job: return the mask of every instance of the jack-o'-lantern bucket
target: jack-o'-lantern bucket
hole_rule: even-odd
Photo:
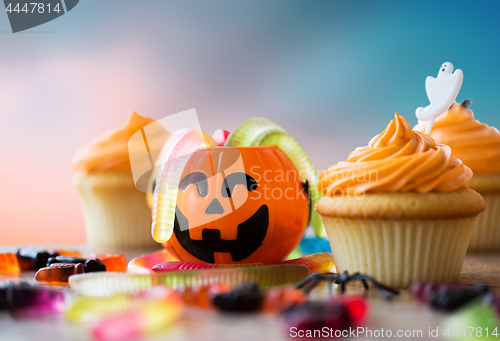
[[[164,147],[158,172],[152,179],[153,192],[150,198],[152,205],[153,224],[152,229],[154,239],[161,243],[183,261],[225,264],[250,263],[271,263],[283,260],[300,242],[309,222],[322,222],[311,215],[315,202],[320,199],[316,191],[317,173],[306,154],[295,141],[278,126],[266,119],[253,119],[245,122],[229,137],[224,146],[217,146],[214,140],[206,134],[194,129],[174,132]],[[322,232],[323,228],[316,223],[315,230]],[[247,132],[257,135],[257,140]]]

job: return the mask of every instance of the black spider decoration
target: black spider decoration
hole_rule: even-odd
[[[341,292],[344,293],[346,284],[353,281],[360,280],[367,292],[369,288],[368,282],[370,282],[386,300],[390,300],[394,296],[399,295],[399,291],[382,284],[366,274],[356,273],[351,276],[346,270],[343,274],[331,273],[314,273],[310,276],[296,285],[296,289],[302,289],[307,295],[322,280],[326,280],[328,284],[327,286],[329,295],[332,295],[332,286],[334,283],[341,285]]]

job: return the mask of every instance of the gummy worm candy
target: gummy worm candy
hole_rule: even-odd
[[[303,265],[308,267],[311,273],[316,272],[328,272],[334,265],[333,257],[331,253],[324,252],[310,255],[291,260],[284,261],[273,264],[264,264],[260,263],[246,264],[216,264],[196,263],[184,262],[180,261],[171,253],[167,250],[161,250],[156,252],[138,257],[130,261],[128,268],[128,273],[141,274],[148,274],[168,271],[191,270],[218,269],[223,269],[249,267],[253,267],[265,265],[281,265],[286,264]]]
[[[77,297],[66,313],[67,318],[74,322],[91,322],[91,334],[97,339],[106,341],[142,338],[162,329],[176,321],[184,312],[184,305],[178,293],[165,287],[155,287],[150,290],[136,295],[129,295],[119,294],[109,297]]]
[[[174,288],[187,287],[200,287],[220,283],[225,283],[231,286],[238,286],[245,282],[252,282],[256,284],[261,288],[266,288],[290,284],[294,284],[309,276],[309,270],[306,266],[300,265],[265,265],[267,266],[227,269],[216,269],[193,271],[181,271],[166,273],[146,275],[134,275],[122,273],[93,273],[71,276],[69,279],[70,286],[76,293],[87,296],[108,296],[119,293],[134,293],[146,290],[153,286],[162,285]]]

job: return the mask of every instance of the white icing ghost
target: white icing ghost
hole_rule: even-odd
[[[435,119],[442,114],[454,103],[462,84],[463,78],[463,74],[462,70],[458,69],[453,73],[454,68],[452,64],[447,62],[442,65],[436,78],[430,76],[426,78],[425,87],[430,103],[426,108],[419,107],[416,111],[416,115],[419,121],[428,121],[428,124],[425,133],[429,134]]]

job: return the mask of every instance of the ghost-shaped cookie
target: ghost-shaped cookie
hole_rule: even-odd
[[[462,84],[463,78],[463,74],[462,70],[458,69],[453,73],[454,68],[452,64],[447,62],[442,65],[436,78],[430,76],[426,78],[425,87],[430,103],[426,108],[419,107],[416,111],[416,115],[419,121],[430,121],[425,133],[429,133],[435,119],[446,111],[454,102],[458,94]]]

